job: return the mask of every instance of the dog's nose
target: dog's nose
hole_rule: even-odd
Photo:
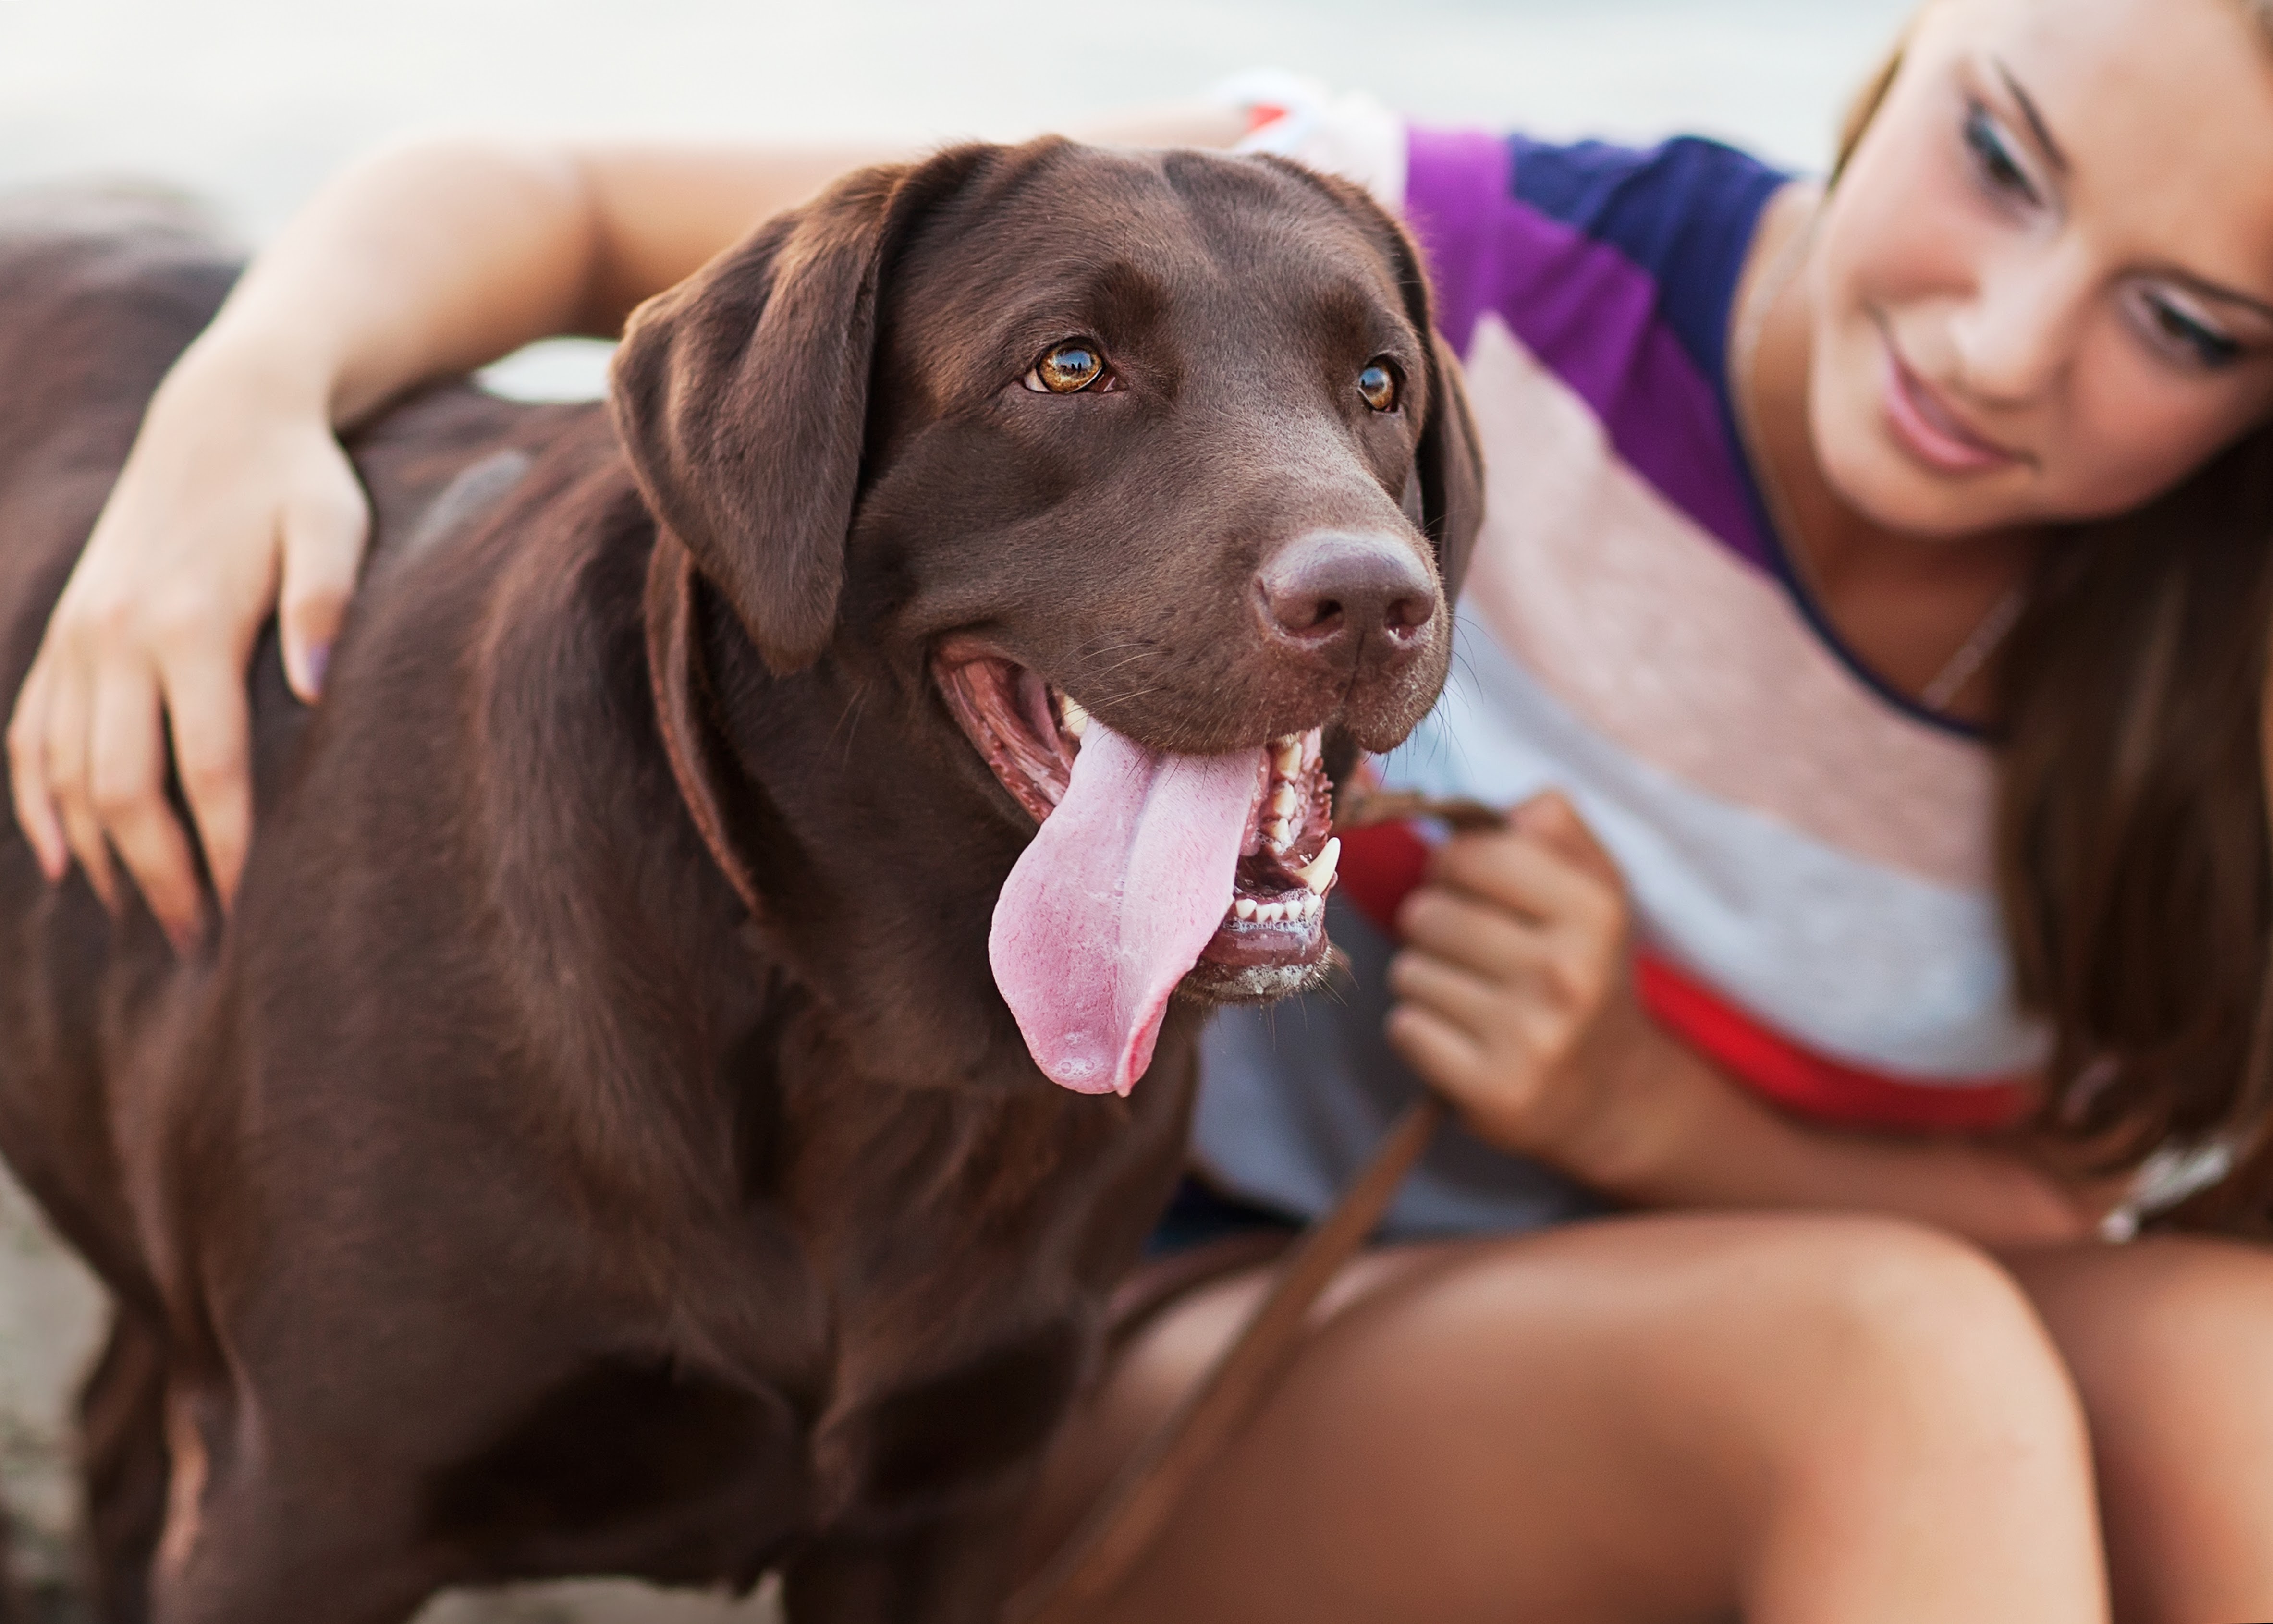
[[[1381,634],[1392,647],[1413,640],[1433,619],[1437,600],[1437,587],[1428,569],[1410,547],[1386,535],[1318,532],[1301,537],[1279,550],[1257,574],[1257,587],[1268,629],[1321,653],[1339,652],[1339,645],[1358,646],[1366,638]]]

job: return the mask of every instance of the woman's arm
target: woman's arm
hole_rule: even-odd
[[[402,146],[349,169],[326,187],[259,258],[191,357],[258,372],[267,385],[298,392],[317,389],[331,423],[345,428],[409,385],[481,365],[530,341],[569,333],[613,337],[637,303],[679,281],[765,217],[803,201],[849,168],[906,155],[884,146],[575,146],[461,138]]]
[[[1565,800],[1550,795],[1518,810],[1512,833],[1458,839],[1439,853],[1430,883],[1407,901],[1399,921],[1410,946],[1392,964],[1391,1039],[1411,1065],[1453,1101],[1475,1132],[1505,1149],[1548,1160],[1602,1192],[1641,1207],[1857,1209],[1910,1216],[1996,1247],[2086,1239],[2114,1197],[2104,1189],[2060,1179],[2021,1154],[1976,1141],[1851,1134],[1806,1125],[1776,1112],[1655,1028],[1639,1008],[1631,987],[1625,898],[1617,871]]]
[[[1962,1139],[1865,1135],[1806,1125],[1776,1112],[1683,1045],[1652,1029],[1635,1047],[1623,1127],[1592,1146],[1577,1174],[1596,1187],[1640,1206],[1843,1209],[1898,1214],[1929,1223],[1991,1246],[2006,1247],[2077,1240],[2090,1237],[2116,1197],[2095,1188],[2070,1184],[2011,1149]]]
[[[74,856],[109,906],[124,904],[113,852],[178,946],[201,932],[205,910],[188,841],[164,800],[169,748],[221,899],[233,896],[251,830],[244,670],[260,622],[278,611],[288,678],[312,702],[364,558],[369,520],[362,493],[334,437],[411,386],[482,365],[531,341],[566,333],[613,335],[634,305],[682,279],[762,219],[809,198],[848,168],[912,155],[887,146],[558,145],[463,138],[400,146],[341,175],[258,257],[207,332],[185,353],[154,396],[132,452],[64,593],[8,724],[7,745],[15,812],[50,880],[61,880]],[[1086,134],[1128,144],[1228,145],[1243,126],[1230,110],[1204,108],[1128,116]]]

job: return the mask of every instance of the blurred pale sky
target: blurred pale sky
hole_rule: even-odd
[[[1837,109],[1887,42],[1914,0],[847,0],[793,5],[761,0],[0,0],[0,185],[101,169],[183,181],[224,205],[246,234],[264,236],[343,158],[407,128],[471,124],[748,134],[1016,135],[1097,109],[1189,97],[1225,73],[1269,64],[1368,88],[1399,108],[1433,120],[1634,138],[1688,130],[1729,137],[1792,165],[1819,165]]]

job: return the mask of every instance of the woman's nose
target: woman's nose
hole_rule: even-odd
[[[2007,258],[1987,268],[1970,299],[1955,313],[1951,332],[1962,388],[1986,404],[2018,406],[2039,400],[2063,380],[2080,341],[2097,278],[2081,255],[2063,246],[2048,246],[2044,251]]]

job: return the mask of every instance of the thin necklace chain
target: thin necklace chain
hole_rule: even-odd
[[[1752,392],[1757,352],[1770,312],[1792,285],[1813,238],[1818,216],[1812,208],[1808,220],[1790,234],[1741,313],[1732,345],[1732,391],[1737,403],[1739,425],[1748,446],[1771,520],[1789,543],[1783,550],[1805,589],[1820,602],[1821,595],[1809,576],[1804,538],[1766,452]],[[2016,582],[1992,605],[1941,669],[1918,691],[1918,701],[1930,711],[1944,712],[1995,654],[2017,623],[2027,603],[2025,584]]]

